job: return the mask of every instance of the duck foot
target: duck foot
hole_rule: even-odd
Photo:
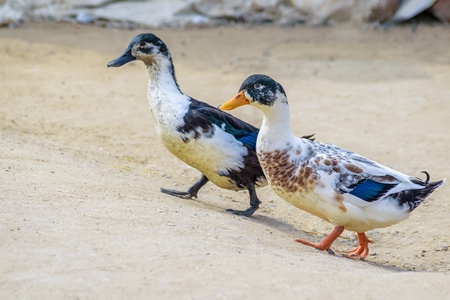
[[[169,189],[162,188],[159,190],[163,193],[169,194],[169,195],[188,200],[194,198],[194,197],[197,198],[197,195],[194,195],[190,192],[189,191],[185,192]]]
[[[198,192],[209,180],[205,175],[201,175],[203,176],[191,187],[185,192],[169,189],[161,188],[160,191],[167,194],[184,199],[188,200],[193,198],[197,198],[197,194]]]
[[[238,216],[250,217],[258,210],[260,203],[261,205],[261,200],[260,202],[257,195],[256,197],[255,183],[251,182],[250,181],[247,185],[248,194],[250,195],[250,207],[245,210],[236,210],[230,208],[226,210]]]
[[[253,215],[259,207],[253,208],[255,207],[249,207],[249,208],[243,211],[239,210],[230,209],[226,209],[227,212],[230,212],[236,215],[244,216],[249,217]]]
[[[296,239],[295,241],[301,243],[305,245],[310,246],[322,251],[328,251],[330,248],[332,244],[340,235],[344,230],[344,226],[336,226],[330,234],[326,237],[318,244],[314,244],[304,240],[300,239]]]
[[[356,248],[352,250],[347,253],[343,254],[344,257],[353,259],[358,260],[364,260],[367,256],[369,252],[368,244],[373,242],[371,241],[373,240],[368,239],[365,234],[366,233],[357,233],[358,239],[358,244],[359,244]]]
[[[249,193],[250,203],[250,207],[247,209],[243,211],[231,209],[230,209],[225,210],[234,214],[249,217],[253,215],[259,208],[259,204],[261,204],[256,194],[255,186],[253,182],[249,182],[247,185],[247,189]]]

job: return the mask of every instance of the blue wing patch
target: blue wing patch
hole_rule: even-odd
[[[251,133],[238,138],[237,139],[241,142],[249,147],[253,150],[256,150],[256,144],[258,133],[259,132],[253,132]]]
[[[378,182],[370,179],[366,179],[360,183],[358,183],[355,188],[348,193],[353,195],[363,200],[368,202],[372,202],[377,200],[384,195],[390,190],[396,186],[397,186],[397,183],[384,183]]]

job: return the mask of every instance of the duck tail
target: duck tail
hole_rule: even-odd
[[[405,205],[409,205],[409,212],[413,211],[416,208],[436,189],[442,185],[446,179],[444,179],[439,181],[429,182],[429,177],[428,173],[424,172],[427,176],[426,182],[422,182],[423,188],[417,189],[406,190],[398,193],[397,198],[401,206]]]

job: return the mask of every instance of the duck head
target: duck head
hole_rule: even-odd
[[[238,94],[228,101],[219,106],[219,110],[231,110],[243,105],[251,105],[263,110],[269,107],[271,107],[278,103],[283,103],[287,105],[287,98],[283,87],[277,82],[268,76],[266,75],[257,74],[249,76],[247,79],[245,79],[240,88]]]
[[[119,67],[129,62],[136,60],[140,60],[144,62],[147,66],[151,66],[155,64],[160,64],[160,60],[167,59],[171,60],[171,56],[169,51],[167,47],[163,41],[153,34],[149,33],[145,33],[137,36],[132,40],[122,55],[115,59],[111,61],[106,65],[109,67]]]

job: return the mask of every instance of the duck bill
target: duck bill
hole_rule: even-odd
[[[226,102],[219,106],[219,109],[222,110],[231,110],[237,108],[237,107],[249,104],[250,102],[246,97],[244,91],[242,91],[239,93],[230,100]]]
[[[137,59],[131,54],[131,49],[127,49],[121,56],[111,61],[106,65],[109,67],[118,67],[122,66],[127,63],[133,61]]]

